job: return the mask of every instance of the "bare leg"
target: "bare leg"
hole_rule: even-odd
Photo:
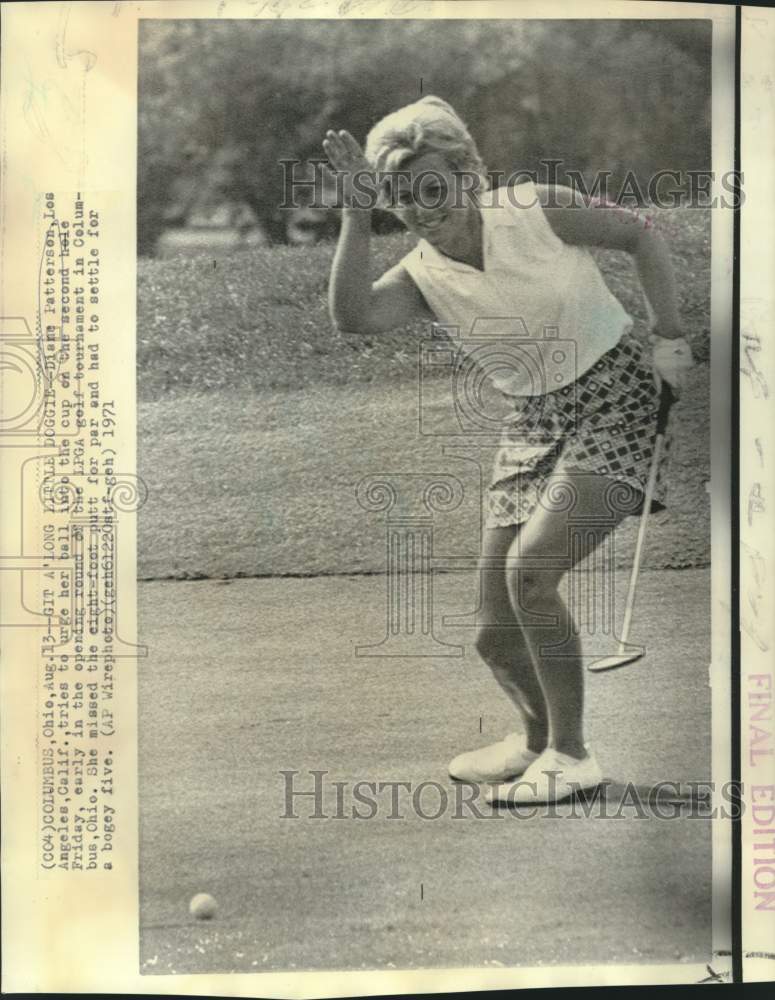
[[[523,624],[523,635],[530,650],[546,705],[548,720],[548,744],[561,752],[580,759],[586,756],[583,728],[583,668],[580,645],[571,615],[557,589],[565,570],[540,564],[569,555],[567,511],[552,510],[540,503],[513,541],[506,571],[508,590],[515,617]],[[604,476],[574,475],[572,470],[566,469],[552,477],[552,489],[570,489],[575,497],[572,516],[585,519],[583,535],[584,544],[577,547],[575,564],[587,557],[614,528],[623,515],[614,516],[604,508],[604,492],[612,481]],[[553,656],[545,648],[565,641],[563,656]],[[542,625],[530,624],[540,614]]]
[[[527,748],[539,754],[547,746],[548,730],[548,718],[544,696],[522,628],[514,613],[507,586],[506,574],[507,556],[514,542],[518,528],[510,527],[490,529],[485,532],[482,554],[479,568],[481,580],[481,605],[478,617],[477,651],[490,668],[495,678],[521,715],[527,739]]]

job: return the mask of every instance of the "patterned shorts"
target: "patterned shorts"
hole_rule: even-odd
[[[585,472],[598,473],[622,483],[632,499],[624,512],[633,515],[641,511],[656,438],[656,418],[659,402],[648,346],[628,333],[577,381],[545,395],[515,398],[515,413],[506,420],[488,494],[487,528],[502,527],[523,523],[535,509],[548,479],[560,462]],[[670,429],[667,425],[651,511],[665,510],[666,487],[665,475],[670,449]]]

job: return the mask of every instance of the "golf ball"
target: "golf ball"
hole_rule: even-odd
[[[211,919],[215,916],[217,909],[217,904],[214,898],[210,895],[206,893],[200,893],[193,896],[189,904],[189,911],[192,916],[200,920],[207,920]]]

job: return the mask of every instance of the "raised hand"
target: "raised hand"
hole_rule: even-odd
[[[328,130],[322,145],[333,169],[329,172],[334,174],[343,196],[343,207],[348,208],[372,208],[376,192],[376,176],[365,157],[361,147],[351,134],[345,130],[338,131]],[[358,175],[360,191],[353,190],[353,180]]]

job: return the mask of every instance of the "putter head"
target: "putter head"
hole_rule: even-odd
[[[588,664],[587,669],[592,672],[600,672],[615,669],[627,665],[640,659],[644,654],[643,648],[637,647],[633,647],[630,651],[611,655],[600,659]]]

